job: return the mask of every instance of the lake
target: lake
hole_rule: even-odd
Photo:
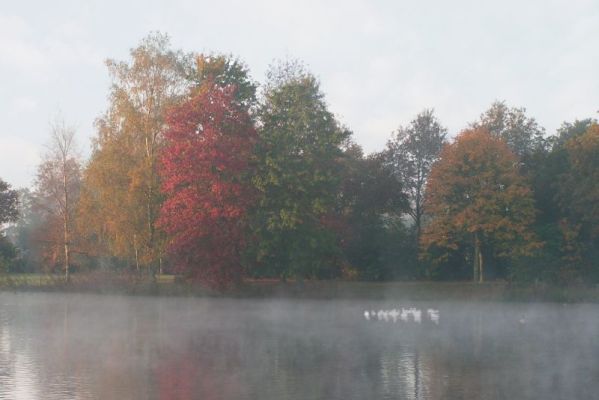
[[[86,294],[0,293],[0,399],[398,399],[596,399],[599,393],[599,306],[593,305],[434,302],[333,300],[257,300],[115,296]]]

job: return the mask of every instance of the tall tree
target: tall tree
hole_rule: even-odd
[[[510,277],[522,281],[544,281],[560,284],[587,277],[583,274],[586,261],[581,258],[585,253],[582,249],[587,241],[579,223],[572,224],[579,218],[573,218],[569,208],[571,191],[563,178],[569,175],[568,181],[572,180],[576,189],[576,181],[572,172],[569,153],[566,143],[583,135],[596,122],[591,118],[562,123],[554,135],[546,139],[547,145],[544,151],[536,151],[529,160],[531,167],[528,171],[538,213],[534,225],[535,232],[545,246],[532,257],[528,257],[510,266]]]
[[[162,159],[161,175],[163,180],[162,188],[166,198],[161,211],[160,224],[169,236],[169,249],[180,268],[190,276],[213,287],[223,288],[239,281],[243,275],[241,256],[246,243],[247,210],[252,205],[255,198],[250,179],[254,146],[257,138],[253,123],[247,111],[236,102],[234,85],[220,86],[207,81],[196,96],[171,110],[168,116],[169,129],[166,133],[166,146]]]
[[[258,168],[254,183],[260,195],[253,219],[257,240],[256,256],[259,270],[283,277],[295,277],[299,278],[336,275],[338,271],[339,249],[334,231],[326,224],[334,209],[340,185],[339,162],[342,153],[341,146],[349,134],[341,128],[328,109],[316,78],[297,63],[289,62],[272,67],[269,72],[263,102],[258,111],[260,141],[257,148]]]
[[[543,137],[545,130],[539,125],[535,119],[526,115],[526,108],[509,107],[504,101],[496,101],[480,116],[479,120],[471,124],[473,128],[485,128],[495,137],[503,139],[514,153],[526,164],[527,158],[537,151],[544,148],[546,144]]]
[[[567,170],[558,177],[558,186],[557,198],[566,219],[563,222],[568,230],[577,237],[574,238],[578,242],[577,246],[587,254],[577,254],[577,258],[599,265],[596,260],[599,250],[599,184],[599,124],[592,124],[584,134],[572,138],[565,143],[569,164]],[[599,279],[599,271],[594,271],[594,279]]]
[[[342,221],[339,231],[340,240],[347,260],[352,268],[356,271],[359,279],[370,280],[379,280],[395,278],[400,275],[408,275],[411,271],[407,271],[405,260],[411,255],[415,260],[416,251],[391,260],[386,256],[391,250],[400,248],[407,243],[396,243],[398,230],[403,231],[403,223],[396,224],[409,207],[401,183],[396,177],[393,170],[380,152],[365,157],[360,147],[354,144],[346,148],[342,162],[342,174],[341,195],[337,202]]]
[[[74,136],[75,136],[75,129],[66,125],[62,119],[56,119],[51,126],[51,139],[50,144],[42,162],[38,167],[35,186],[35,194],[38,206],[43,210],[48,230],[53,234],[47,239],[54,246],[59,245],[63,249],[62,258],[64,265],[64,271],[65,281],[69,282],[70,276],[73,219],[80,189],[80,163],[78,159]]]
[[[408,213],[412,218],[414,222],[416,240],[419,240],[422,226],[422,219],[425,212],[424,202],[425,196],[426,182],[432,166],[437,159],[443,146],[446,141],[447,129],[442,126],[434,114],[434,109],[426,109],[417,115],[408,126],[400,127],[389,141],[384,154],[387,161],[392,167],[397,178],[403,186],[410,203],[410,207]]]
[[[163,235],[157,230],[156,223],[161,202],[160,185],[157,169],[158,157],[164,142],[163,135],[166,125],[165,116],[167,109],[175,104],[187,91],[186,68],[189,64],[189,56],[171,49],[168,36],[154,32],[142,40],[138,47],[131,50],[131,60],[127,62],[108,60],[107,64],[112,80],[109,109],[97,122],[98,133],[91,160],[86,170],[81,220],[94,221],[93,225],[86,222],[88,236],[100,241],[110,254],[134,261],[139,271],[140,265],[155,266],[163,251]]]
[[[499,256],[510,256],[527,253],[537,245],[529,227],[534,222],[535,209],[531,191],[526,181],[519,173],[517,158],[510,150],[503,140],[493,137],[483,128],[463,131],[452,144],[446,145],[441,154],[440,160],[432,168],[427,187],[427,198],[426,202],[431,220],[424,232],[421,240],[424,250],[435,247],[450,251],[466,246],[472,248],[473,276],[474,281],[482,282],[484,278],[483,269],[484,253]]]

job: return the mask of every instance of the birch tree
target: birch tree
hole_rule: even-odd
[[[130,61],[107,60],[107,64],[112,80],[108,111],[97,120],[98,135],[95,140],[93,154],[85,174],[81,221],[94,221],[94,224],[84,224],[88,230],[87,235],[101,242],[108,254],[135,262],[137,269],[141,266],[152,267],[159,263],[163,252],[164,236],[155,224],[162,201],[157,165],[160,152],[163,146],[163,134],[166,128],[165,114],[186,92],[187,86],[185,66],[186,57],[182,52],[171,50],[168,36],[154,33],[143,39],[139,45],[130,52]]]
[[[69,282],[71,269],[71,254],[73,219],[76,204],[79,196],[80,182],[80,162],[77,156],[75,140],[75,129],[67,124],[61,119],[57,118],[50,126],[50,141],[42,162],[38,167],[35,186],[38,207],[44,212],[46,222],[51,228],[52,233],[47,241],[54,246],[61,248],[65,282]]]

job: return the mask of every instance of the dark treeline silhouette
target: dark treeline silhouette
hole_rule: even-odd
[[[253,81],[245,64],[231,55],[186,53],[172,50],[167,36],[154,32],[131,51],[129,61],[106,61],[112,81],[107,110],[97,119],[92,155],[85,163],[76,156],[73,130],[60,120],[52,126],[50,148],[39,167],[34,188],[16,191],[0,180],[0,222],[6,227],[0,238],[0,268],[6,272],[49,272],[66,274],[97,270],[153,276],[157,273],[173,273],[218,288],[230,287],[246,278],[396,280],[475,280],[501,279],[521,282],[596,283],[599,279],[599,126],[594,118],[565,123],[551,136],[521,109],[498,101],[451,140],[432,109],[426,109],[393,132],[384,150],[367,156],[352,139],[352,132],[331,114],[317,79],[298,61],[286,61],[273,64],[263,85]]]

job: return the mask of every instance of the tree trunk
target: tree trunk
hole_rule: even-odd
[[[69,266],[70,262],[69,239],[68,228],[68,219],[65,215],[64,222],[64,242],[65,264],[65,281],[68,283],[70,280],[70,270]]]
[[[414,221],[415,219],[416,241],[417,245],[419,244],[421,233],[421,224],[422,216],[421,201],[421,197],[420,190],[417,190],[416,197],[415,212],[415,216]]]
[[[154,256],[154,237],[155,235],[153,202],[154,192],[155,162],[155,156],[154,158],[157,133],[151,133],[151,140],[149,140],[148,135],[145,136],[147,168],[149,175],[147,185],[146,202],[147,224],[148,234],[147,251],[150,257],[150,263],[149,268],[151,269],[155,261]],[[152,276],[155,272],[149,271]]]
[[[416,244],[417,246],[420,244],[421,228],[421,215],[417,213],[421,212],[418,209],[417,211],[415,222],[416,238]]]
[[[63,156],[63,164],[62,168],[63,178],[64,203],[63,216],[63,230],[64,238],[65,272],[65,281],[68,283],[70,280],[70,271],[69,265],[70,261],[69,242],[69,201],[67,181],[66,161],[66,157]]]
[[[478,232],[474,232],[474,246],[473,269],[473,282],[479,282],[480,280],[479,274],[481,270],[480,267],[481,258],[480,245],[480,241],[478,236]]]
[[[135,262],[136,266],[136,270],[139,275],[139,273],[140,271],[138,253],[138,248],[137,244],[136,235],[134,234],[133,236],[134,244]]]
[[[479,258],[479,283],[483,283],[483,253],[481,248],[480,250],[480,242],[479,244],[479,252],[478,250]]]

